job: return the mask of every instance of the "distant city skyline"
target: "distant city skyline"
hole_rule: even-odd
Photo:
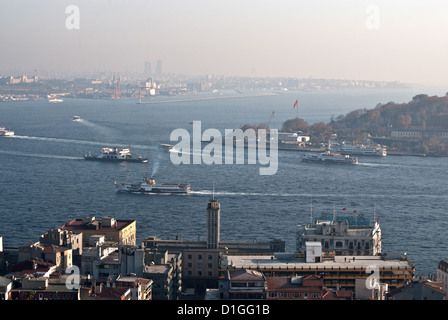
[[[348,79],[413,83],[448,86],[448,2],[436,0],[353,1],[309,0],[297,1],[289,0],[269,1],[265,0],[223,1],[188,0],[149,1],[139,0],[128,1],[110,0],[85,1],[45,0],[37,1],[22,0],[4,2],[0,11],[2,52],[0,62],[0,74],[99,72],[146,73],[145,62],[151,62],[151,72],[184,74],[188,75],[219,74],[230,76]]]

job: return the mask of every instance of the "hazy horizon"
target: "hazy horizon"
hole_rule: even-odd
[[[131,0],[125,1],[113,0],[77,1],[51,0],[33,1],[2,1],[0,15],[2,52],[0,62],[0,73],[81,72],[105,71],[143,73],[145,61],[150,61],[155,72],[157,60],[163,60],[163,72],[189,75],[210,74],[222,74],[228,76],[319,78],[336,79],[353,79],[379,81],[392,81],[448,86],[448,3],[436,0],[352,1],[311,0],[305,1],[263,1],[259,0],[227,1],[181,0],[155,1]],[[79,29],[67,29],[66,20],[72,15],[65,11],[71,4],[79,8]]]

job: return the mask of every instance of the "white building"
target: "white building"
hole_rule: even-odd
[[[330,253],[337,255],[376,255],[381,253],[381,231],[378,221],[371,226],[368,219],[358,217],[354,215],[350,217],[336,217],[331,220],[321,220],[317,219],[315,223],[303,226],[301,225],[297,226],[297,252],[304,254],[306,250],[305,245],[308,241],[321,243],[323,252]]]
[[[437,270],[437,281],[440,282],[441,282],[442,288],[445,292],[445,298],[447,301],[448,297],[448,259],[446,259],[440,261]]]

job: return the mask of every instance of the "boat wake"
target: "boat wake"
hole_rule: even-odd
[[[76,121],[76,122],[81,124],[87,127],[91,128],[105,136],[110,136],[113,134],[113,130],[104,126],[98,124],[85,119],[80,118],[80,119]]]
[[[14,151],[10,151],[0,150],[0,154],[4,154],[18,156],[32,157],[47,158],[57,159],[74,160],[83,160],[83,157],[64,156],[47,154],[31,153],[20,152]]]
[[[299,197],[303,196],[305,197],[314,196],[316,195],[307,194],[303,193],[303,194],[278,193],[261,193],[241,192],[214,192],[210,190],[202,190],[198,191],[191,191],[191,194],[203,195],[228,196],[249,196],[270,197]],[[324,195],[327,196],[329,195]]]
[[[72,139],[58,138],[46,137],[28,136],[24,136],[14,135],[16,136],[12,136],[9,138],[21,139],[32,140],[52,142],[56,142],[76,144],[85,145],[91,145],[98,146],[102,144],[105,145],[112,145],[114,146],[119,145],[123,145],[123,143],[100,142],[94,141],[80,140]],[[141,145],[132,145],[133,148],[143,149],[150,150],[159,150],[157,146],[155,144],[154,146],[148,145],[149,146]]]

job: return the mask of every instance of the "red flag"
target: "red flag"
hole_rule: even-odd
[[[354,210],[353,213],[356,213],[358,211]]]
[[[345,208],[341,209],[344,211],[347,209]]]
[[[296,100],[294,104],[294,108],[296,108],[298,105],[298,100]]]

